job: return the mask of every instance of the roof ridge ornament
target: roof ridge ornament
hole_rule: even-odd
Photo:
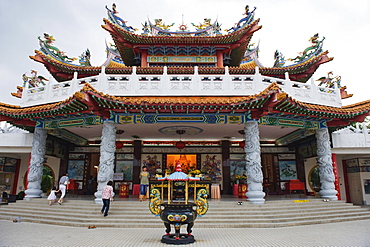
[[[116,5],[114,2],[112,5],[112,10],[111,10],[106,6],[105,6],[108,12],[108,17],[111,22],[118,25],[128,32],[132,32],[133,33],[138,30],[138,29],[131,27],[133,26],[128,26],[126,25],[127,21],[125,21],[121,18],[116,15],[117,14],[120,12],[116,11]]]
[[[38,76],[36,70],[31,70],[31,76],[27,76],[25,72],[22,76],[23,81],[23,85],[21,86],[17,86],[17,92],[15,93],[11,93],[11,95],[18,98],[22,98],[23,89],[25,88],[27,89],[32,88],[36,88],[28,92],[30,93],[34,93],[45,90],[43,89],[45,88],[38,88],[44,86],[47,84],[43,81],[49,81],[49,80],[42,76]]]
[[[62,51],[53,45],[53,43],[55,40],[53,36],[46,33],[44,33],[44,40],[41,39],[40,36],[38,37],[41,51],[48,55],[51,55],[57,59],[62,61],[70,63],[78,59],[76,58],[71,58],[66,55],[64,51]]]
[[[312,44],[312,45],[306,48],[303,52],[299,52],[299,55],[294,58],[290,58],[286,60],[291,61],[292,61],[296,63],[300,63],[307,60],[312,57],[315,56],[319,55],[322,52],[323,42],[325,39],[325,37],[322,38],[322,40],[319,40],[319,34],[317,33],[313,35],[309,40]]]
[[[208,26],[203,29],[201,29],[194,31],[189,31],[187,30],[187,26],[185,24],[181,24],[179,27],[180,30],[174,31],[169,31],[171,30],[167,29],[176,23],[172,23],[171,25],[160,24],[160,23],[162,19],[155,19],[156,24],[152,24],[149,19],[149,23],[151,30],[151,36],[211,36],[212,33],[216,33],[214,34],[218,35],[221,24],[220,26],[217,21],[209,26]],[[145,29],[144,33],[148,27],[143,25]],[[163,26],[164,28],[161,27]]]
[[[243,18],[238,21],[234,26],[229,29],[225,29],[226,32],[231,33],[241,29],[247,25],[251,24],[253,22],[256,8],[255,6],[252,12],[249,12],[249,5],[246,5],[245,9],[245,13],[242,15],[246,15],[247,16]]]
[[[328,93],[332,93],[337,87],[340,91],[341,97],[341,99],[344,99],[349,98],[353,96],[353,94],[348,94],[346,90],[348,88],[345,86],[341,86],[341,76],[337,75],[338,76],[333,76],[333,72],[331,71],[327,73],[327,77],[323,76],[316,80],[321,82],[317,85],[319,86],[329,88],[334,90],[325,90],[322,88],[318,89],[321,91],[325,91]]]

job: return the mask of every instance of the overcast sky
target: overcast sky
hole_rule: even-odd
[[[249,5],[251,10],[257,6],[255,18],[260,18],[260,25],[264,26],[254,34],[251,42],[260,43],[260,60],[264,66],[271,67],[274,62],[273,53],[277,48],[288,59],[296,56],[310,45],[308,39],[316,33],[325,38],[323,49],[329,51],[329,56],[335,58],[331,62],[321,65],[319,70],[314,74],[315,80],[325,75],[330,71],[342,77],[341,86],[347,86],[347,92],[355,94],[352,98],[343,100],[343,106],[370,99],[369,71],[370,45],[370,1],[364,0],[345,1],[341,0],[251,0],[247,1],[235,0],[197,0],[143,0],[121,1],[91,0],[29,0],[25,1],[17,0],[0,0],[0,69],[1,81],[0,102],[19,106],[20,100],[11,96],[10,92],[16,92],[16,85],[22,85],[22,74],[26,72],[30,76],[30,70],[37,70],[38,74],[47,78],[52,77],[43,66],[29,58],[39,46],[37,37],[47,33],[54,36],[56,40],[54,45],[71,57],[78,57],[88,47],[92,56],[92,65],[99,66],[105,62],[105,41],[112,42],[109,33],[102,28],[103,18],[107,18],[105,4],[111,9],[112,3],[116,3],[119,17],[127,21],[127,25],[141,29],[142,25],[148,18],[152,21],[160,17],[167,24],[175,23],[171,30],[175,31],[183,19],[190,29],[192,23],[200,23],[205,18],[211,18],[213,23],[216,19],[222,26],[222,30],[230,28],[243,17],[245,5]]]

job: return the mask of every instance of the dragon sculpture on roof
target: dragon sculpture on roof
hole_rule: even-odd
[[[324,36],[322,40],[319,40],[319,35],[317,32],[316,34],[309,39],[309,40],[312,44],[311,46],[307,47],[304,51],[299,53],[299,55],[294,58],[290,58],[287,60],[292,61],[298,63],[303,61],[315,55],[319,54],[322,50],[323,42],[325,39],[325,37]]]
[[[46,33],[44,33],[44,40],[40,38],[40,35],[38,38],[40,42],[41,49],[46,53],[48,54],[52,54],[61,60],[65,62],[72,62],[77,59],[75,58],[71,58],[66,55],[64,51],[59,50],[57,47],[53,46],[53,43],[55,40],[53,36]]]

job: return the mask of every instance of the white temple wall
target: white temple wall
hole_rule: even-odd
[[[31,153],[32,142],[33,140],[33,134],[31,133],[2,133],[0,136],[0,153]]]

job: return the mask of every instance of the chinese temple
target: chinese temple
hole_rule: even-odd
[[[43,64],[54,79],[48,81],[36,71],[23,75],[23,83],[12,95],[19,98],[20,105],[0,104],[0,119],[34,133],[31,156],[28,167],[26,198],[40,197],[42,170],[45,155],[60,157],[59,173],[68,172],[70,178],[77,183],[77,193],[87,193],[89,177],[96,178],[97,183],[94,189],[97,204],[101,201],[101,190],[108,181],[113,180],[117,183],[127,182],[133,184],[133,193],[142,166],[146,165],[153,178],[173,172],[177,165],[181,164],[182,172],[200,176],[206,184],[220,186],[222,194],[234,194],[234,184],[246,184],[245,194],[250,202],[263,205],[267,191],[263,188],[268,186],[268,193],[279,195],[289,186],[292,180],[306,184],[304,190],[319,193],[321,197],[333,200],[340,198],[340,186],[338,180],[338,168],[330,144],[330,130],[356,122],[362,122],[370,110],[370,100],[346,106],[342,106],[342,100],[353,95],[346,93],[346,87],[340,85],[340,76],[334,77],[332,72],[315,82],[312,76],[320,66],[332,60],[328,51],[323,49],[325,40],[316,34],[311,37],[309,46],[295,58],[287,59],[276,49],[274,66],[264,67],[258,57],[260,47],[251,42],[254,34],[261,29],[255,7],[252,11],[246,6],[244,16],[228,29],[222,31],[220,22],[205,18],[200,24],[166,24],[162,19],[146,20],[140,29],[129,26],[127,21],[122,19],[114,6],[107,9],[107,18],[103,20],[102,28],[108,32],[114,42],[106,44],[107,59],[101,66],[95,66],[90,63],[91,52],[87,49],[77,58],[69,56],[55,45],[55,38],[46,32],[38,38],[40,47],[30,59]],[[320,188],[309,188],[308,177],[305,167],[305,158],[316,157],[320,172]]]

